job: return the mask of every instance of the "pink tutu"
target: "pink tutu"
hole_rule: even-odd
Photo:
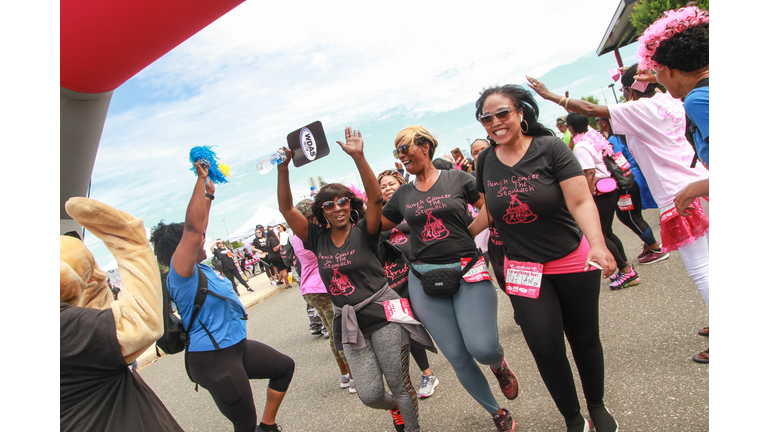
[[[695,208],[690,217],[681,217],[676,211],[675,206],[663,212],[660,217],[661,221],[661,230],[662,252],[668,252],[673,251],[684,245],[695,243],[698,238],[703,236],[709,232],[709,219],[702,209],[698,199],[691,205]]]

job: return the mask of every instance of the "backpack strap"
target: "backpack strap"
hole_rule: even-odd
[[[685,134],[686,138],[693,148],[694,152],[694,156],[690,168],[694,168],[696,165],[698,159],[698,155],[694,139],[694,135],[698,129],[696,125],[686,113],[686,125]],[[709,87],[709,77],[708,77],[701,80],[695,85],[694,89],[704,87]]]

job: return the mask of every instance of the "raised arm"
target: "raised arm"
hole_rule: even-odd
[[[212,199],[206,196],[207,193],[212,196],[216,188],[208,178],[208,163],[199,161],[194,163],[197,174],[197,178],[189,204],[187,209],[182,237],[172,257],[172,265],[178,275],[187,278],[193,275],[198,260],[198,253],[203,246]]]
[[[278,183],[277,188],[278,196],[279,210],[294,233],[303,242],[307,242],[308,232],[308,221],[293,205],[292,194],[290,188],[290,184],[288,170],[288,166],[292,158],[292,150],[283,147],[287,157],[285,161],[278,166]]]
[[[381,191],[375,175],[364,156],[363,149],[363,140],[360,132],[349,127],[346,127],[345,132],[346,142],[337,141],[344,152],[351,156],[355,163],[363,183],[364,188],[368,198],[366,215],[367,228],[370,235],[378,235],[382,216],[382,200]]]
[[[533,78],[526,76],[530,87],[543,98],[564,107],[567,112],[576,112],[591,117],[595,117],[610,118],[610,113],[607,106],[599,105],[586,101],[578,99],[572,99],[566,96],[560,96],[550,92],[544,84]]]
[[[161,282],[157,262],[146,235],[143,221],[115,208],[92,199],[77,197],[68,199],[65,205],[67,213],[77,222],[103,241],[116,260],[122,280],[121,292],[118,300],[110,301],[108,305],[89,304],[85,307],[110,307],[114,317],[117,340],[126,363],[130,364],[160,337],[163,331]],[[103,291],[109,291],[106,281],[102,281]],[[111,292],[108,299],[112,299]]]
[[[607,248],[603,236],[598,212],[584,177],[576,176],[560,182],[560,185],[568,208],[589,242],[590,248],[587,260],[600,264],[603,268],[603,277],[607,278],[614,273],[616,266],[615,260]],[[586,262],[585,268],[589,266]]]

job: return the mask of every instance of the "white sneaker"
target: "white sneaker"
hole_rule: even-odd
[[[340,386],[342,389],[347,388],[349,388],[351,380],[351,378],[347,375],[342,375],[340,381]]]
[[[348,390],[349,390],[349,393],[353,394],[357,393],[353,379],[350,379]]]
[[[422,375],[421,385],[419,391],[418,398],[424,398],[429,397],[434,394],[434,390],[439,384],[439,382],[434,374],[429,376]]]
[[[271,281],[271,285],[275,286],[277,285],[276,281],[272,280],[274,281]]]

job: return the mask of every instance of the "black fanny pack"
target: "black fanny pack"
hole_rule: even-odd
[[[417,271],[411,265],[411,272],[421,281],[424,293],[431,297],[449,297],[455,294],[459,288],[461,279],[477,262],[481,255],[480,250],[464,268],[461,272],[457,272],[456,270],[449,268],[431,270],[422,274]]]

